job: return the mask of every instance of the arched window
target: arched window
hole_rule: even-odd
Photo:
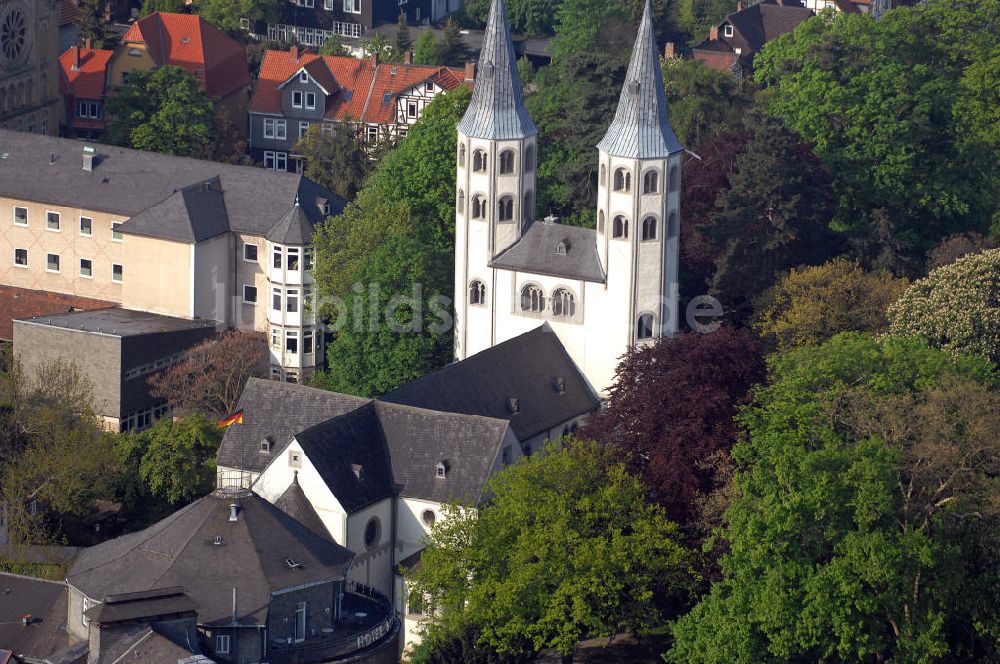
[[[613,186],[614,191],[625,192],[629,192],[631,189],[631,174],[627,169],[621,168],[615,169]]]
[[[679,168],[676,164],[670,168],[669,179],[669,188],[671,192],[677,191],[680,185],[680,173]]]
[[[486,289],[484,283],[478,280],[473,280],[469,286],[469,305],[485,305],[486,301]]]
[[[612,234],[613,238],[628,238],[628,221],[622,215],[614,217]]]
[[[597,230],[599,234],[604,234],[605,228],[604,229],[605,223],[605,215],[602,209],[598,215],[598,223]]]
[[[643,194],[653,194],[658,193],[658,171],[652,169],[645,171],[643,178]]]
[[[459,165],[463,167],[465,166],[466,154],[466,148],[463,143],[459,148],[459,152],[458,159]]]
[[[533,220],[534,210],[533,192],[530,190],[525,193],[522,214],[522,218],[525,220]]]
[[[511,221],[513,220],[513,197],[505,196],[498,201],[498,220],[502,222]]]
[[[671,212],[668,219],[667,234],[667,239],[675,239],[678,235],[678,221],[676,212]]]
[[[654,319],[652,314],[646,313],[640,316],[637,325],[637,338],[641,340],[652,338],[653,334],[653,329]]]
[[[487,172],[487,155],[485,151],[477,149],[473,152],[473,172]]]
[[[599,182],[601,186],[606,186],[606,182],[607,176],[606,166],[602,164],[600,168]]]
[[[655,217],[651,216],[648,216],[644,218],[642,226],[642,240],[645,241],[655,240],[657,236],[657,221]]]
[[[526,284],[521,291],[521,310],[539,313],[544,310],[545,302],[543,291],[537,285],[531,284]]]
[[[479,193],[472,198],[472,211],[471,216],[475,219],[484,219],[486,215],[486,202],[484,196]]]
[[[459,213],[464,214],[465,200],[465,194],[463,189],[459,189],[457,197],[457,206]]]
[[[525,150],[524,168],[526,172],[530,172],[534,170],[535,166],[535,149],[534,145],[528,145]]]
[[[500,174],[510,174],[514,172],[514,161],[515,155],[513,150],[503,150],[500,155]]]
[[[553,293],[551,304],[553,315],[557,317],[571,317],[575,315],[575,297],[568,289],[560,288]]]

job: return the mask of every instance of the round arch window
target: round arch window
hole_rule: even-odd
[[[429,527],[433,525],[435,521],[436,517],[435,513],[432,510],[428,509],[423,511],[421,517],[422,521],[425,525]]]
[[[364,544],[367,549],[372,549],[379,544],[381,532],[381,527],[379,519],[376,517],[372,517],[366,524],[364,532]]]

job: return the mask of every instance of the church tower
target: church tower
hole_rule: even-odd
[[[599,174],[596,242],[598,254],[607,275],[607,289],[621,309],[613,316],[630,327],[624,334],[627,345],[675,334],[678,324],[678,274],[681,164],[683,149],[670,125],[649,0],[647,0],[615,117],[599,145]],[[616,343],[622,334],[616,331],[613,336]]]
[[[484,317],[495,308],[485,304],[495,295],[494,270],[487,265],[496,256],[519,240],[534,216],[537,151],[536,141],[537,129],[526,111],[512,42],[502,0],[493,0],[484,36],[471,103],[458,126],[456,204],[455,355],[458,360],[494,344],[493,333],[487,338],[480,338],[471,350],[467,339],[469,315]],[[485,320],[476,325],[477,330],[490,330],[494,327]]]
[[[54,135],[58,133],[62,98],[59,91],[58,39],[59,5],[58,0],[0,0],[0,128]]]

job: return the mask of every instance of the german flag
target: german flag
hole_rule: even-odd
[[[218,421],[218,426],[221,428],[225,428],[237,423],[242,425],[243,421],[243,410],[241,409],[223,419]]]

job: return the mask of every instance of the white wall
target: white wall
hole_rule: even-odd
[[[228,326],[232,325],[233,318],[230,312],[233,292],[232,282],[234,269],[233,252],[234,236],[230,233],[224,233],[218,236],[194,245],[194,316],[198,318],[214,319]]]
[[[358,554],[348,574],[351,579],[374,587],[387,596],[392,594],[393,565],[392,518],[392,499],[385,499],[351,514],[347,519],[347,540],[345,546]],[[366,546],[364,535],[367,524],[373,518],[378,520],[380,528],[379,540],[370,547]]]

